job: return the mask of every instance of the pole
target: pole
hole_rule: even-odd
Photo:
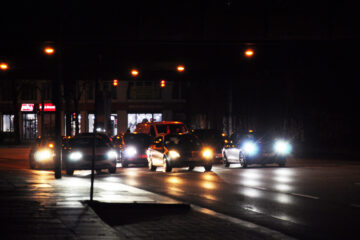
[[[94,201],[93,200],[93,197],[94,181],[95,176],[94,171],[95,166],[96,150],[96,138],[95,125],[94,123],[93,138],[92,155],[93,155],[91,165],[91,178],[90,195],[90,202]]]

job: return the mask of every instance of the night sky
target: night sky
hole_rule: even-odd
[[[241,112],[250,107],[259,116],[274,116],[275,121],[286,113],[303,118],[310,116],[315,128],[318,119],[322,119],[322,113],[341,118],[345,116],[342,124],[355,126],[354,113],[357,108],[357,91],[360,18],[353,1],[287,1],[279,0],[269,1],[263,0],[247,1],[212,0],[208,1],[141,1],[95,2],[63,1],[42,3],[27,1],[20,1],[2,4],[0,10],[1,30],[0,60],[9,61],[19,78],[33,77],[41,78],[47,60],[40,53],[46,41],[57,42],[61,38],[63,42],[64,75],[67,80],[76,79],[94,79],[98,53],[103,56],[102,69],[103,78],[111,78],[127,79],[129,69],[136,67],[142,70],[141,79],[154,80],[161,78],[174,79],[173,67],[180,63],[187,66],[186,79],[194,83],[194,88],[203,91],[205,97],[197,98],[193,105],[200,110],[202,105],[214,96],[218,96],[213,105],[225,106],[229,83],[233,83],[235,111]],[[254,59],[245,59],[242,52],[249,46],[256,50]]]

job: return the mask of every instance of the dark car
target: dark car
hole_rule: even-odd
[[[177,135],[169,134],[171,135],[160,136],[155,138],[152,144],[149,148],[147,153],[148,157],[148,166],[151,171],[155,171],[157,167],[163,167],[165,172],[171,172],[172,168],[177,167],[189,167],[189,170],[193,170],[195,166],[204,166],[205,171],[210,171],[212,167],[214,156],[213,150],[207,147],[204,147],[196,136],[191,134],[181,134]]]
[[[49,137],[45,138],[38,138],[36,142],[35,146],[32,147],[29,154],[29,164],[31,169],[50,169],[54,167],[54,161],[55,153],[54,149],[55,145],[55,139],[52,137]]]
[[[273,135],[262,134],[258,134],[253,132],[248,132],[246,133],[236,133],[231,136],[231,141],[223,149],[223,159],[225,167],[229,167],[231,163],[232,164],[239,164],[243,167],[246,167],[251,164],[259,164],[263,165],[267,164],[276,163],[280,166],[285,166],[287,158],[291,152],[292,147],[289,141],[284,138],[280,137],[273,137]]]
[[[114,145],[119,148],[119,161],[122,165],[122,167],[127,167],[131,164],[138,164],[147,165],[147,159],[146,150],[150,145],[152,141],[152,137],[146,134],[140,133],[127,133],[125,134],[121,134],[114,137]]]
[[[218,130],[214,129],[194,129],[196,130],[192,130],[192,133],[197,136],[204,146],[208,146],[215,150],[215,162],[219,164],[222,160],[222,150],[225,145],[228,141],[228,140],[225,134]]]
[[[94,134],[90,133],[84,133],[75,136],[69,140],[67,149],[64,150],[63,159],[67,175],[73,175],[74,170],[90,170],[92,165],[93,153],[94,138]],[[108,169],[109,173],[116,173],[116,166],[118,155],[115,148],[113,146],[110,138],[103,134],[95,134],[95,151],[96,155],[95,162],[95,170],[100,171],[103,169]]]

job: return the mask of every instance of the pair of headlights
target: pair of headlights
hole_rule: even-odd
[[[201,155],[206,159],[209,160],[213,158],[214,156],[214,154],[212,150],[208,148],[206,148],[201,151]],[[169,153],[170,159],[176,159],[180,158],[180,154],[179,152],[174,150],[170,150]]]
[[[71,152],[69,156],[69,159],[75,161],[77,161],[83,158],[83,154],[79,151],[74,151],[76,152]],[[111,150],[112,151],[108,151],[107,154],[106,153],[108,159],[116,159],[117,157],[117,153],[115,151]]]
[[[292,148],[290,143],[286,141],[282,140],[278,140],[274,143],[273,148],[274,152],[281,155],[286,155],[291,153]],[[243,144],[242,148],[246,154],[251,155],[255,155],[258,153],[259,149],[258,145],[254,142],[248,141]]]

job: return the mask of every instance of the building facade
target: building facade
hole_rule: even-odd
[[[78,81],[76,89],[76,97],[62,91],[64,97],[61,114],[61,131],[63,135],[76,135],[76,122],[78,122],[78,132],[93,132],[95,121],[95,114],[99,126],[110,135],[115,135],[128,130],[133,131],[137,123],[147,120],[148,121],[175,120],[186,121],[185,106],[186,102],[184,93],[179,89],[173,87],[177,84],[172,82],[167,82],[165,87],[162,88],[158,82],[153,81],[124,80],[119,82],[118,86],[114,87],[110,82],[100,82],[100,89],[95,90],[95,83],[88,81]],[[40,80],[35,81],[17,80],[17,90],[11,92],[16,94],[16,104],[14,104],[14,95],[9,93],[11,86],[2,85],[0,95],[0,133],[2,136],[2,142],[11,142],[15,131],[15,115],[17,114],[19,120],[18,123],[20,138],[22,142],[29,142],[44,134],[52,136],[55,125],[55,112],[56,106],[53,105],[51,99],[51,90],[50,86],[46,81]],[[66,121],[66,116],[70,117],[72,121]],[[71,131],[65,129],[70,125]],[[44,112],[41,104],[44,103]]]

